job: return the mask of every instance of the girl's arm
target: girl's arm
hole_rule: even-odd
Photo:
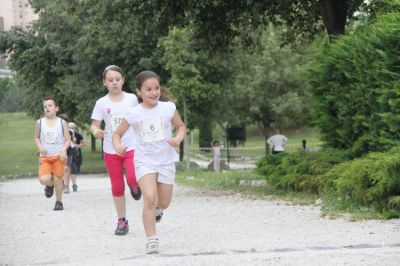
[[[90,128],[93,135],[97,138],[104,138],[105,131],[101,130],[101,121],[92,119],[92,123]]]
[[[177,111],[175,111],[174,115],[171,121],[177,131],[175,137],[171,138],[168,142],[171,146],[176,147],[174,148],[179,147],[180,144],[183,140],[186,134],[186,127]]]
[[[121,146],[121,139],[125,132],[129,129],[130,125],[125,118],[123,118],[120,124],[113,134],[112,137],[112,142],[114,147],[116,151],[119,155],[123,155],[126,151],[126,147]]]

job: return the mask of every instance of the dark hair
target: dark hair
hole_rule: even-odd
[[[72,121],[71,120],[66,114],[62,114],[60,115],[59,116],[59,117],[68,123]]]
[[[141,72],[137,75],[135,80],[136,82],[136,89],[138,89],[140,90],[142,86],[144,81],[150,78],[156,78],[160,83],[160,78],[156,73],[152,71],[146,70]]]
[[[106,75],[109,70],[111,70],[119,72],[122,76],[123,78],[125,77],[124,73],[120,67],[116,65],[110,65],[106,67],[103,72],[103,80],[107,79],[106,78]]]
[[[136,89],[139,90],[140,90],[143,84],[147,79],[152,78],[156,78],[160,83],[160,78],[156,73],[152,71],[147,70],[141,72],[137,75],[135,80],[136,82]],[[162,86],[160,86],[161,95],[159,100],[162,101],[171,101],[172,99],[171,95],[170,95],[169,91],[166,87]],[[141,97],[139,95],[138,97],[138,101],[141,103],[143,101]]]
[[[48,100],[52,100],[57,108],[59,106],[58,103],[54,97],[50,96],[46,96],[45,98],[44,96],[43,102]]]

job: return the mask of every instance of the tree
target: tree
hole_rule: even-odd
[[[213,116],[213,111],[217,105],[223,102],[222,94],[225,89],[222,85],[226,72],[222,62],[213,57],[203,50],[197,48],[193,41],[191,29],[187,28],[179,29],[174,27],[169,33],[169,35],[160,42],[164,51],[163,62],[166,70],[169,71],[170,77],[168,82],[168,86],[181,103],[185,101],[188,112],[189,121],[185,121],[190,128],[198,127],[200,130],[200,147],[209,147],[212,140],[212,122],[223,115]]]
[[[202,42],[203,46],[221,50],[225,49],[234,38],[238,36],[252,44],[247,32],[240,30],[244,28],[254,29],[266,23],[281,24],[286,24],[289,30],[285,40],[291,42],[299,36],[307,38],[322,31],[324,27],[329,35],[344,34],[347,20],[352,18],[353,14],[362,7],[366,5],[363,0],[300,0],[296,1],[284,0],[265,1],[245,0],[226,1],[222,0],[199,0],[197,1],[149,1],[145,4],[134,8],[135,13],[145,21],[151,21],[153,17],[147,15],[154,13],[163,18],[160,22],[159,27],[168,27],[172,25],[183,26],[192,25],[197,39]],[[378,0],[371,0],[371,4]]]
[[[241,50],[239,45],[233,54],[231,66],[235,69],[231,71],[236,71],[231,81],[231,85],[234,89],[235,93],[231,95],[231,101],[230,105],[236,113],[240,113],[242,117],[247,117],[252,121],[257,122],[263,130],[265,141],[269,137],[271,129],[284,129],[294,126],[303,126],[307,124],[307,120],[310,110],[306,102],[306,87],[301,80],[300,75],[306,67],[306,58],[303,54],[299,52],[299,48],[291,45],[281,46],[281,39],[283,36],[284,28],[280,27],[276,28],[271,25],[263,31],[258,49],[251,53],[245,54]]]

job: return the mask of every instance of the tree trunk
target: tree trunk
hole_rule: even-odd
[[[334,36],[341,35],[345,33],[345,27],[347,18],[348,8],[348,0],[320,0],[321,15],[325,27],[329,36]]]

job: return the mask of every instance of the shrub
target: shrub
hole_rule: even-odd
[[[371,153],[364,157],[360,158],[337,165],[322,177],[325,193],[334,192],[341,201],[346,201],[350,200],[359,205],[373,207],[378,210],[382,210],[399,209],[400,181],[400,157],[398,156],[400,148],[394,148],[389,151],[379,153],[377,152]]]

